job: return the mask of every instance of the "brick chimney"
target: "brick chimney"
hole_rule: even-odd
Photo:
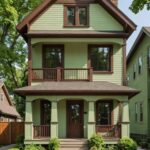
[[[117,7],[118,5],[118,0],[111,0],[113,4],[114,3]]]

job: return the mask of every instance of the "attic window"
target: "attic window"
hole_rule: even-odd
[[[0,93],[0,100],[3,101],[4,97],[3,93]]]
[[[75,5],[68,5],[64,7],[64,26],[67,27],[83,27],[88,26],[88,6],[82,5],[77,6]]]

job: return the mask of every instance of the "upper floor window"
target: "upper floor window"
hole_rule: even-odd
[[[136,64],[134,64],[133,67],[133,79],[136,79]]]
[[[112,46],[95,45],[94,45],[90,45],[89,48],[89,66],[94,68],[92,69],[96,72],[111,72],[112,70]]]
[[[73,27],[79,27],[77,26],[82,27],[83,25],[83,27],[88,25],[88,6],[80,5],[82,6],[78,5],[80,6],[72,5],[67,6],[69,5],[65,6],[64,15],[64,25],[70,27],[68,26]]]
[[[44,45],[43,48],[43,67],[46,68],[53,68],[62,67],[63,65],[63,46],[59,45]]]
[[[148,49],[148,66],[150,69],[150,46]]]
[[[138,73],[141,74],[142,70],[142,57],[139,57],[138,60]]]

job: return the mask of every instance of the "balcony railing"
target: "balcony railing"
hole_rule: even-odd
[[[44,68],[40,69],[38,68],[36,69],[32,69],[32,81],[92,81],[92,75],[93,69],[91,68]]]
[[[34,125],[33,127],[34,135],[33,133],[34,138],[49,138],[50,136],[50,125]]]
[[[121,136],[121,125],[96,125],[96,132],[101,134],[103,137],[107,139],[108,138],[120,138]]]

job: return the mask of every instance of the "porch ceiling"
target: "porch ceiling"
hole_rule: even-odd
[[[135,89],[124,86],[121,86],[113,83],[102,81],[98,81],[96,82],[44,82],[37,85],[34,85],[21,88],[15,90],[14,92],[19,95],[21,96],[32,95],[55,95],[53,94],[62,95],[75,95],[109,95],[125,95],[131,97],[141,92]]]

